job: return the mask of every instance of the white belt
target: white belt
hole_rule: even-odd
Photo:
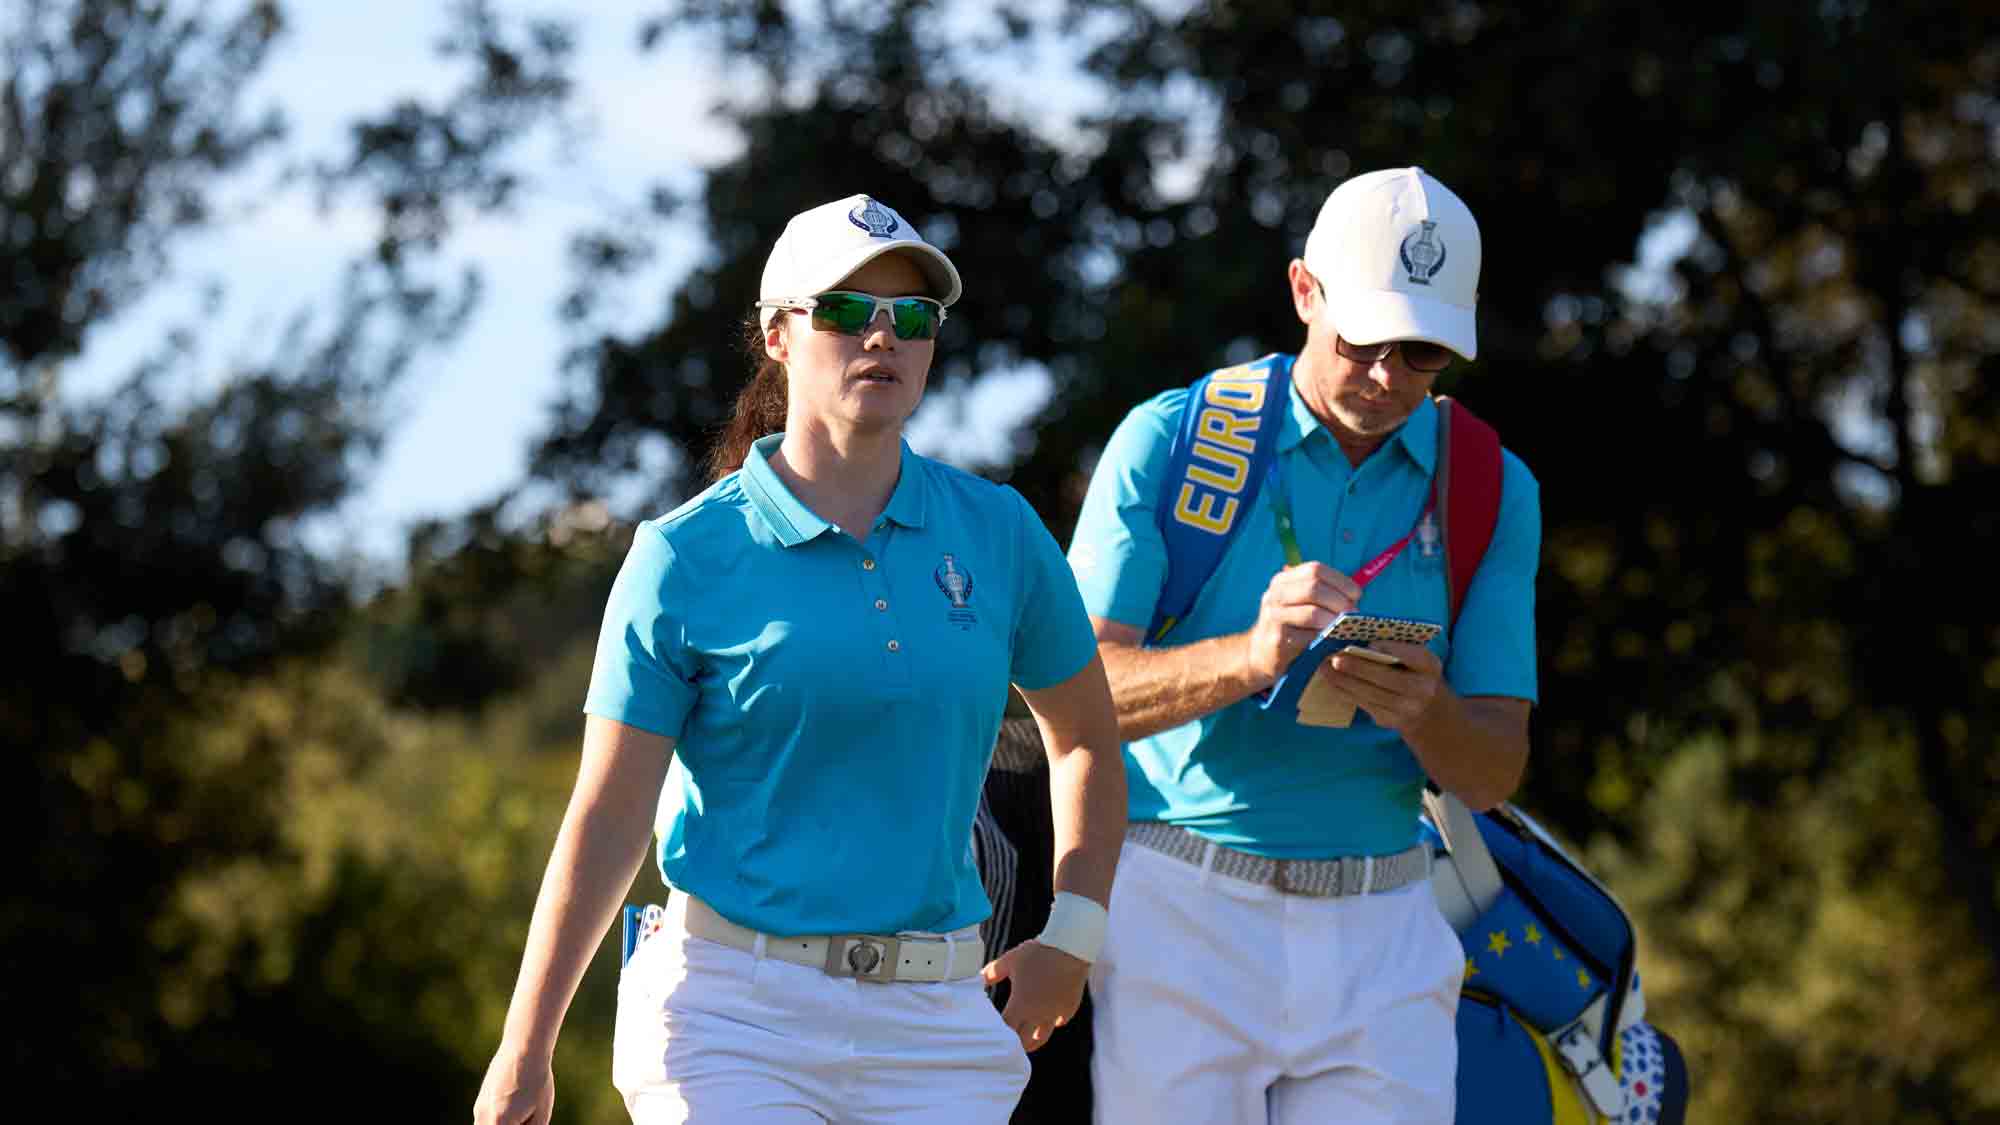
[[[762,945],[762,955],[816,968],[832,976],[871,981],[933,982],[959,980],[977,975],[985,965],[984,947],[976,932],[931,937],[858,935],[783,937],[761,933],[730,922],[694,896],[679,894],[668,909],[683,905],[685,930],[689,935],[753,953]]]

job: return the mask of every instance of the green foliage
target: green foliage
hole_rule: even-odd
[[[1766,802],[1753,805],[1732,797],[1733,778],[1746,770],[1781,769],[1798,751],[1769,736],[1700,739],[1678,747],[1636,815],[1637,848],[1601,840],[1592,861],[1637,918],[1642,939],[1640,965],[1652,1020],[1676,1034],[1689,1057],[1696,1097],[1689,1121],[1888,1121],[1918,1123],[2000,1120],[2000,1096],[1990,1079],[2000,1068],[2000,1004],[1986,985],[1991,956],[1963,911],[1951,909],[1951,878],[1938,859],[1944,844],[1928,811],[1912,736],[1887,724],[1869,724],[1815,785],[1795,776]]]
[[[594,634],[606,593],[622,558],[602,534],[609,521],[602,504],[588,504],[557,513],[544,522],[544,540],[502,530],[490,509],[450,523],[427,524],[412,535],[407,581],[383,594],[355,624],[350,644],[389,700],[398,705],[471,710],[508,693],[540,671],[546,654]]]
[[[1766,886],[1754,867],[1767,839],[1826,812],[1800,796],[1899,762],[1893,821],[1933,859],[1925,877],[1800,908],[1815,930],[1750,932],[1739,971],[1719,948],[1704,956],[1715,973],[1754,970],[1777,991],[1838,993],[1791,1022],[1690,1008],[1697,1071],[1730,1072],[1732,1048],[1791,1081],[1945,1119],[1983,1105],[1969,1080],[1990,1016],[1970,1007],[1937,1013],[1958,1053],[1828,1047],[1804,1027],[1864,1027],[1873,1007],[1904,1002],[1823,972],[1855,917],[1879,921],[1873,942],[1920,917],[1968,950],[1943,979],[1972,990],[2000,980],[2000,806],[1972,797],[2000,773],[2000,638],[1985,608],[2000,529],[1991,500],[2000,470],[1999,189],[1992,176],[2000,14],[1960,3],[1642,10],[1626,5],[1200,5],[1168,10],[1130,0],[1083,0],[1064,6],[1059,29],[1087,59],[1107,109],[1064,130],[968,76],[1004,67],[1020,29],[1004,22],[940,35],[931,3],[823,4],[806,19],[754,0],[670,4],[657,33],[703,36],[759,91],[724,107],[749,144],[709,174],[700,208],[713,253],[684,283],[665,324],[624,338],[584,327],[575,391],[537,465],[585,496],[637,463],[638,435],[664,432],[692,465],[746,369],[730,324],[749,302],[763,253],[786,215],[848,187],[877,192],[946,244],[969,283],[939,348],[942,385],[1022,359],[1047,366],[1058,393],[1018,439],[1024,456],[992,470],[1023,490],[1060,535],[1072,520],[1094,450],[1132,403],[1222,362],[1295,346],[1303,333],[1283,298],[1282,275],[1329,187],[1358,170],[1419,162],[1459,190],[1482,221],[1481,357],[1440,384],[1490,418],[1541,479],[1546,533],[1539,606],[1542,690],[1526,804],[1576,837],[1608,829],[1636,856],[1667,847],[1676,823],[1646,810],[1678,778],[1697,735],[1760,748],[1712,764],[1713,835],[1702,846],[1745,908],[1842,878],[1851,859],[1796,855],[1802,883]],[[1748,1070],[1705,1095],[1715,1119],[1748,1119],[1758,1101]],[[1854,1065],[1875,1096],[1826,1069]],[[660,479],[661,503],[695,482]],[[1796,937],[1813,957],[1780,956]]]
[[[197,780],[234,775],[247,759],[273,762],[265,783],[234,816],[277,826],[269,845],[189,872],[142,934],[171,968],[149,991],[153,1017],[171,1029],[171,1053],[145,1060],[159,1083],[180,1070],[198,1072],[218,1089],[204,1103],[223,1117],[254,1115],[303,1089],[318,1089],[310,1106],[287,1114],[328,1121],[392,1111],[397,1120],[448,1120],[466,1113],[498,1036],[541,870],[574,773],[581,723],[576,706],[588,677],[594,639],[581,635],[563,649],[545,651],[531,686],[474,718],[425,716],[388,707],[366,680],[341,662],[296,666],[234,692],[226,705],[168,735]],[[608,1082],[616,958],[615,935],[608,936],[578,998],[557,1059],[564,1080],[558,1120],[602,1121],[620,1112]],[[356,1079],[323,1090],[329,1072]]]
[[[999,467],[1064,532],[1096,449],[1133,402],[1220,363],[1299,343],[1281,279],[1327,189],[1353,171],[1421,162],[1470,200],[1486,237],[1480,359],[1446,378],[1539,474],[1547,527],[1539,605],[1542,694],[1526,805],[1594,852],[1640,920],[1653,1010],[1690,1049],[1703,1121],[1992,1120],[2000,916],[2000,776],[2000,632],[1984,605],[2000,535],[1999,187],[1992,177],[2000,14],[1956,3],[1640,10],[1618,5],[1158,5],[1075,0],[1046,21],[1016,13],[960,22],[925,0],[791,7],[762,0],[684,0],[641,25],[642,44],[694,36],[719,47],[744,148],[688,199],[661,184],[642,213],[609,215],[578,236],[567,316],[578,338],[571,390],[538,451],[536,471],[578,500],[524,536],[485,511],[418,535],[407,584],[359,608],[338,565],[305,549],[298,527],[345,497],[382,436],[384,398],[419,350],[459,332],[480,284],[445,261],[456,216],[511,207],[522,189],[521,142],[568,108],[569,34],[464,4],[445,49],[459,86],[354,124],[345,152],[310,164],[311,187],[380,218],[342,293],[191,395],[192,330],[170,336],[116,388],[92,400],[58,393],[66,364],[148,288],[173,240],[205,224],[213,191],[283,144],[282,121],[242,102],[284,22],[282,6],[31,0],[0,19],[0,596],[23,668],[0,688],[0,730],[16,754],[23,864],[0,921],[17,987],[18,1066],[97,1105],[204,1103],[219,1117],[313,1099],[293,1116],[430,1120],[462,1114],[497,1035],[532,898],[569,781],[596,617],[622,544],[598,498],[654,465],[647,515],[678,499],[747,368],[738,330],[778,225],[801,207],[857,189],[881,194],[952,252],[969,285],[939,344],[942,388],[1025,362],[1045,366],[1059,391]],[[565,1120],[607,1120],[611,977],[601,959],[585,982],[559,1056]],[[667,220],[693,219],[710,245],[657,323],[625,334],[599,320]],[[1046,38],[1083,52],[1102,112],[1064,128],[991,77]]]
[[[524,45],[472,4],[456,55],[471,72],[464,89],[423,120],[455,145],[392,146],[393,131],[357,128],[351,155],[318,184],[375,205],[385,225],[323,309],[303,305],[278,338],[253,341],[220,367],[197,351],[195,326],[173,329],[110,390],[92,395],[63,385],[70,361],[157,281],[175,241],[208,223],[212,200],[282,146],[282,118],[246,109],[249,90],[284,22],[280,5],[34,0],[0,9],[0,446],[0,591],[14,663],[0,690],[0,729],[10,750],[20,869],[0,908],[0,941],[11,965],[33,968],[10,994],[23,1035],[11,1060],[59,1097],[85,1092],[106,1115],[133,1103],[187,1104],[226,1073],[250,1096],[265,1058],[346,1058],[359,1071],[376,1032],[407,1087],[430,1088],[436,1050],[409,1025],[335,1005],[316,977],[259,978],[267,964],[160,929],[191,880],[225,877],[282,849],[285,826],[265,790],[291,777],[288,745],[273,733],[206,755],[186,733],[284,656],[307,658],[332,638],[352,591],[339,563],[307,549],[300,528],[344,499],[381,439],[384,397],[417,353],[461,327],[477,283],[435,279],[448,217],[506,205],[504,159],[560,91],[566,44],[531,30]],[[323,911],[329,918],[406,892],[380,876],[342,881]],[[202,989],[239,975],[268,989],[231,994],[227,1023],[210,1021]],[[295,959],[317,961],[320,930],[301,930]],[[340,732],[360,758],[371,748],[358,728]],[[428,207],[433,218],[413,232],[399,219]]]

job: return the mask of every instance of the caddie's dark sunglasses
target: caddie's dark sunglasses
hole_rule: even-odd
[[[894,335],[900,340],[927,340],[935,338],[948,313],[940,301],[922,296],[882,297],[859,292],[831,291],[810,298],[762,300],[758,306],[810,313],[812,326],[817,330],[852,336],[863,335],[880,310],[888,309]]]
[[[1422,374],[1435,374],[1448,366],[1454,354],[1449,348],[1432,342],[1413,340],[1394,340],[1371,345],[1357,345],[1336,335],[1335,349],[1343,357],[1367,367],[1386,360],[1392,351],[1399,351],[1405,365],[1412,371]]]

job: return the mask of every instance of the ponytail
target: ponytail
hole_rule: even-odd
[[[730,416],[705,462],[711,483],[741,469],[755,440],[785,429],[788,405],[787,377],[784,365],[769,357],[764,350],[762,323],[754,312],[746,325],[746,350],[755,364],[752,377],[738,394]]]

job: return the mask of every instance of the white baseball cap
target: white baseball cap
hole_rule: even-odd
[[[1343,182],[1327,198],[1306,243],[1303,261],[1324,288],[1329,320],[1344,340],[1363,345],[1398,339],[1424,340],[1446,346],[1468,360],[1476,358],[1475,310],[1481,261],[1480,229],[1468,208],[1455,193],[1417,166],[1366,173]]]
[[[890,251],[907,251],[912,261],[923,270],[933,296],[949,307],[961,297],[962,285],[957,269],[944,253],[924,239],[915,227],[889,206],[863,193],[801,211],[788,222],[769,255],[761,278],[759,300],[806,298],[828,290],[870,261]],[[767,328],[780,310],[766,307],[761,313],[763,325]]]

